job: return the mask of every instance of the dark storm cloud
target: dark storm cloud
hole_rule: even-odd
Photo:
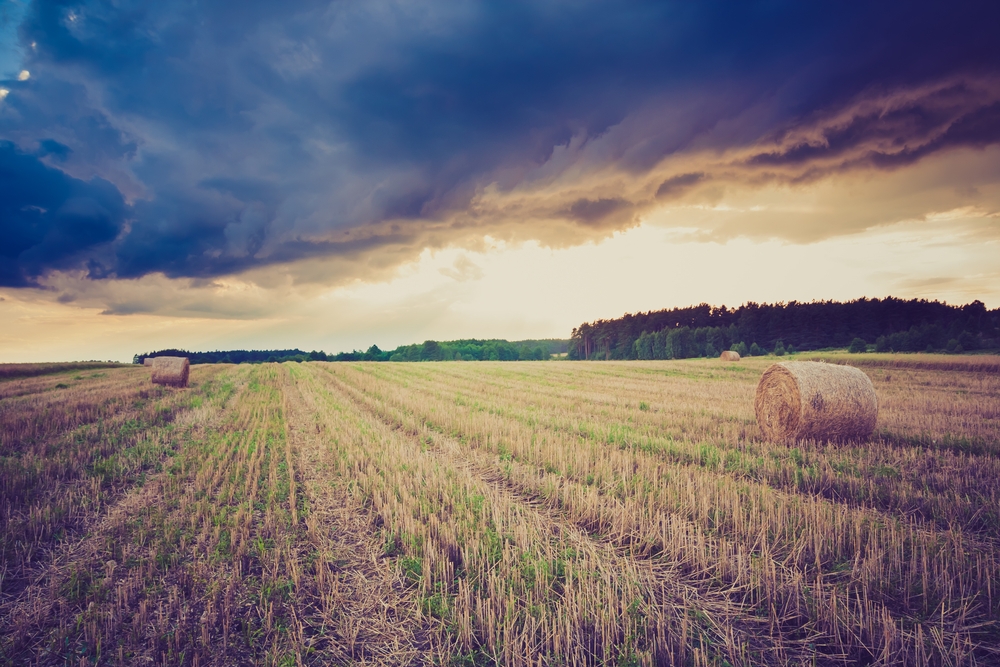
[[[39,142],[38,156],[43,157],[50,156],[59,161],[64,161],[72,151],[69,147],[51,139],[44,139]]]
[[[568,211],[571,217],[586,225],[594,225],[599,224],[619,211],[629,207],[629,202],[622,199],[610,198],[596,200],[582,199],[573,202]]]
[[[657,189],[655,196],[658,198],[664,198],[674,196],[684,191],[693,185],[701,181],[705,178],[705,174],[700,171],[673,176],[662,182]]]
[[[87,182],[67,176],[64,172],[44,165],[36,157],[21,153],[9,142],[0,142],[0,278],[0,286],[34,286],[36,280],[46,269],[74,267],[80,261],[90,259],[118,235],[126,221],[127,208],[118,190],[109,182],[99,179]]]
[[[959,147],[982,147],[1000,141],[1000,103],[996,100],[1000,91],[1000,83],[974,87],[961,83],[954,85],[921,91],[896,99],[890,96],[873,103],[869,102],[832,118],[820,119],[811,128],[811,136],[800,140],[784,141],[780,148],[758,152],[745,162],[753,166],[772,167],[805,165],[823,162],[842,168],[856,167],[863,164],[881,168],[892,168],[914,163],[922,157],[945,149]]]
[[[696,148],[723,151],[752,146],[739,168],[764,171],[796,169],[795,178],[847,169],[897,167],[951,147],[988,145],[1000,140],[999,92],[970,82],[996,81],[1000,66],[995,28],[1000,22],[1000,5],[986,2],[927,3],[525,2],[468,3],[322,2],[34,2],[19,30],[30,80],[0,82],[11,93],[0,104],[0,137],[10,141],[2,155],[23,188],[3,187],[4,235],[4,284],[29,285],[50,270],[77,268],[98,276],[132,278],[158,271],[172,277],[210,277],[296,259],[377,251],[381,244],[422,243],[424,226],[460,212],[468,218],[454,229],[482,223],[474,201],[488,185],[502,194],[557,176],[535,174],[565,147],[606,142],[587,159],[642,177],[668,157]],[[616,194],[573,192],[542,207],[586,229],[631,222],[635,204]],[[692,169],[659,176],[653,200],[675,198],[715,176]],[[866,99],[890,99],[898,90],[911,91],[889,105],[865,104]]]

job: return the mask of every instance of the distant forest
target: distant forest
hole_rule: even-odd
[[[573,330],[568,352],[570,359],[666,359],[715,356],[722,351],[731,349],[746,355],[845,347],[855,351],[937,351],[953,353],[1000,347],[1000,309],[988,310],[980,300],[963,306],[953,306],[937,301],[888,299],[862,299],[846,302],[828,302],[760,304],[751,302],[734,309],[702,305],[626,315],[620,318],[585,323]]]
[[[237,350],[202,352],[191,352],[175,349],[169,349],[134,355],[133,362],[141,365],[146,358],[161,356],[181,356],[189,358],[191,364],[224,363],[254,363],[296,361],[429,361],[455,360],[474,361],[489,360],[504,361],[549,359],[553,354],[562,354],[568,351],[569,341],[564,339],[547,339],[512,341],[497,339],[484,340],[467,339],[441,342],[430,340],[417,344],[401,346],[392,351],[383,351],[374,344],[365,351],[357,350],[332,354],[321,351],[304,352],[298,349],[274,350]]]
[[[133,362],[140,364],[149,356],[187,356],[193,364],[216,363],[252,363],[298,361],[497,361],[540,360],[564,353],[571,359],[675,359],[718,355],[721,351],[732,349],[745,356],[844,347],[852,351],[909,352],[926,351],[955,353],[1000,347],[1000,309],[988,310],[980,300],[960,307],[927,300],[904,300],[891,297],[838,302],[758,304],[751,302],[734,309],[704,305],[632,314],[620,318],[585,323],[574,329],[571,338],[512,341],[497,339],[430,340],[385,351],[373,344],[365,351],[330,353],[295,349],[277,350],[238,350],[198,352],[170,349],[134,355]]]

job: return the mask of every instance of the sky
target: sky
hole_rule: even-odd
[[[1000,306],[1000,7],[996,2],[825,2],[385,1],[0,1],[0,362],[119,359],[158,349],[293,348],[333,351],[460,338],[563,338],[584,321],[676,306],[891,296]]]

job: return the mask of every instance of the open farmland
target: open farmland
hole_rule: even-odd
[[[626,362],[324,363],[193,366],[188,390],[152,386],[143,367],[79,369],[0,381],[0,660],[6,664],[145,664],[768,665],[801,664],[966,665],[1000,663],[1000,358],[827,354],[829,360],[863,364],[880,398],[876,436],[865,444],[764,443],[753,415],[754,388],[769,359]]]

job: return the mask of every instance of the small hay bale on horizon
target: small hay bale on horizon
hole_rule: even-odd
[[[874,431],[878,412],[878,402],[874,387],[869,377],[861,370],[850,366],[813,362],[778,362],[765,370],[758,385],[755,398],[756,417],[765,438],[774,442],[793,442],[806,439],[826,441],[864,440]]]
[[[180,387],[187,387],[189,379],[190,365],[189,359],[185,357],[171,357],[164,356],[155,358],[153,366],[152,379],[153,383],[167,386]]]
[[[719,358],[724,361],[740,361],[741,357],[737,352],[731,350],[727,350],[722,352]]]
[[[156,358],[150,357],[146,357],[143,361],[143,365],[147,367],[151,367],[154,365],[155,359]]]

